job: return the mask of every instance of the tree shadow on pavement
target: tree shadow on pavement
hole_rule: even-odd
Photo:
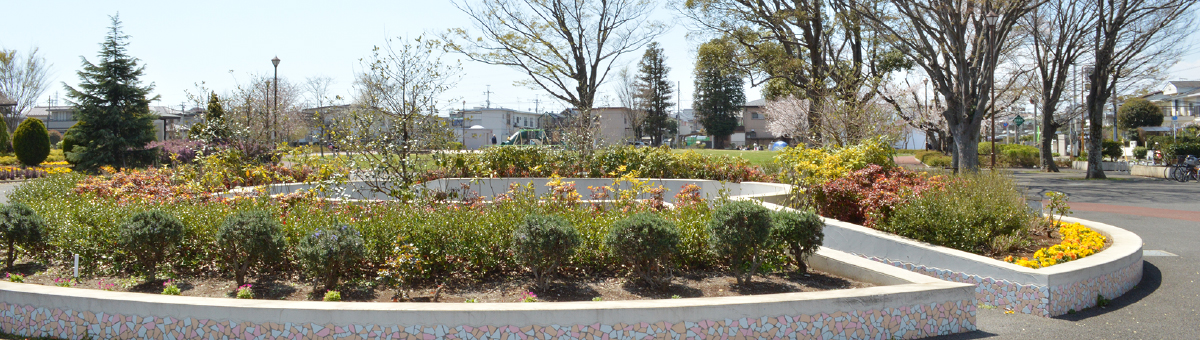
[[[1065,314],[1054,318],[1069,321],[1078,321],[1105,314],[1124,308],[1140,301],[1155,292],[1162,285],[1162,274],[1159,268],[1148,262],[1143,261],[1143,276],[1141,282],[1131,290],[1120,296],[1110,301],[1106,307],[1094,307],[1085,309],[1072,314]]]

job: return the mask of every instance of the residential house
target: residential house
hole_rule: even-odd
[[[758,99],[746,103],[743,107],[743,113],[739,120],[739,125],[731,139],[731,145],[752,146],[756,144],[760,146],[767,146],[781,138],[774,135],[767,130],[767,120],[765,116],[765,111],[766,99]]]
[[[598,116],[599,128],[599,139],[603,145],[622,145],[638,141],[631,117],[633,110],[623,107],[601,107],[592,109],[593,114]]]
[[[151,106],[150,111],[157,117],[154,121],[157,140],[176,139],[184,137],[187,129],[201,117],[193,113],[186,113],[180,110],[164,106]],[[39,106],[33,108],[24,115],[27,117],[41,119],[48,129],[64,133],[77,122],[74,118],[74,106]],[[187,126],[183,124],[187,116]]]
[[[1200,117],[1200,81],[1168,81],[1161,90],[1142,97],[1161,107],[1166,119],[1164,121],[1164,126],[1170,126],[1174,120],[1175,126],[1182,126],[1193,122],[1198,117]],[[1179,117],[1173,120],[1172,117]]]

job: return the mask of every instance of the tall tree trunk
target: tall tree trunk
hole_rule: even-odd
[[[952,128],[956,131],[954,141],[954,148],[957,152],[955,159],[957,160],[956,171],[964,171],[977,172],[979,167],[978,152],[978,144],[979,134],[977,126],[964,122]]]
[[[1061,172],[1054,161],[1053,152],[1051,146],[1056,134],[1058,126],[1054,121],[1053,116],[1054,110],[1043,110],[1042,123],[1042,136],[1040,146],[1040,155],[1043,165],[1042,172]]]

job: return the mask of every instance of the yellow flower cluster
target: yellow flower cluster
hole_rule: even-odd
[[[47,174],[52,174],[69,173],[73,170],[69,167],[44,167],[46,166],[31,167],[25,168],[27,167],[7,166],[0,166],[0,172],[15,172],[27,170],[31,170],[43,172]],[[43,163],[42,165],[47,165],[47,163]]]
[[[784,181],[790,184],[806,188],[816,186],[845,176],[852,171],[864,168],[870,164],[877,164],[886,167],[895,166],[892,158],[894,151],[886,137],[874,137],[858,144],[842,147],[827,147],[818,149],[801,147],[788,148],[780,152],[775,158],[776,163],[782,164],[785,170]]]
[[[1106,237],[1078,223],[1060,223],[1059,231],[1062,236],[1062,243],[1036,251],[1033,259],[1024,258],[1015,259],[1011,256],[1006,257],[1004,261],[1030,268],[1037,269],[1071,261],[1091,255],[1102,249],[1106,241]]]

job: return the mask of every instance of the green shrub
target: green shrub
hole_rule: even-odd
[[[1123,155],[1121,148],[1122,144],[1118,142],[1110,140],[1103,140],[1102,143],[1102,156],[1107,158],[1111,161],[1115,161]]]
[[[1161,126],[1164,120],[1164,115],[1160,107],[1143,98],[1135,97],[1127,100],[1118,108],[1117,119],[1118,126],[1122,129],[1134,129],[1147,126]]]
[[[1200,143],[1175,143],[1164,148],[1164,156],[1167,162],[1176,162],[1178,158],[1188,156],[1186,155],[1191,155],[1200,157]]]
[[[44,244],[45,222],[39,217],[37,213],[22,203],[14,203],[0,207],[0,232],[7,247],[6,267],[11,269],[16,258],[16,245],[26,249],[39,248]]]
[[[164,288],[161,294],[164,295],[181,295],[181,291],[176,284],[174,280],[169,280],[163,283]]]
[[[63,138],[63,134],[55,130],[48,130],[48,136],[49,142],[52,148],[58,146]]]
[[[345,225],[320,228],[304,237],[297,247],[298,257],[308,275],[322,284],[325,290],[335,289],[338,285],[340,278],[348,272],[356,270],[359,263],[363,258],[364,241],[360,232],[351,226]]]
[[[568,221],[559,216],[531,214],[527,216],[512,234],[515,255],[520,263],[530,268],[539,286],[545,287],[562,262],[570,257],[581,242],[581,238],[577,230],[570,225]]]
[[[951,156],[941,155],[933,155],[928,157],[923,161],[927,166],[934,167],[947,167],[951,166],[953,161]]]
[[[1143,146],[1139,146],[1134,148],[1134,157],[1137,159],[1145,159],[1148,153],[1148,149]]]
[[[50,152],[50,143],[47,130],[45,126],[40,119],[34,118],[26,118],[13,133],[12,140],[14,151],[19,161],[25,165],[30,166],[36,166],[42,163],[46,159]]]
[[[137,271],[143,274],[147,280],[154,280],[157,273],[157,266],[167,260],[170,255],[174,253],[174,249],[182,240],[185,232],[183,224],[172,215],[160,210],[151,210],[134,214],[130,218],[120,225],[118,232],[118,241],[125,252],[133,257]]]
[[[745,201],[732,201],[722,205],[715,210],[709,223],[709,232],[714,249],[717,253],[730,261],[730,269],[734,272],[738,285],[748,283],[762,263],[764,250],[767,248],[771,229],[771,215],[769,210],[764,207],[753,202]]]
[[[81,141],[77,140],[76,136],[77,128],[80,124],[78,122],[68,129],[64,135],[62,143],[63,143],[62,149],[64,153],[73,151],[74,146],[81,144]]]
[[[824,236],[823,231],[824,224],[813,211],[793,211],[785,210],[771,213],[772,226],[770,235],[772,240],[783,245],[793,257],[799,272],[803,273],[807,272],[807,266],[805,260],[822,245]]]
[[[899,205],[885,221],[879,225],[878,229],[921,241],[979,254],[989,254],[992,240],[1002,236],[1009,236],[1026,231],[1035,217],[1027,206],[1022,192],[1009,177],[992,172],[976,174],[965,174],[950,178],[944,186],[926,192]]]
[[[639,213],[616,222],[610,230],[605,241],[607,247],[613,255],[624,260],[643,281],[653,286],[657,286],[670,281],[669,266],[670,258],[677,252],[677,247],[680,242],[680,233],[674,224],[653,213]]]
[[[1032,167],[1038,163],[1040,153],[1037,147],[1017,144],[1010,144],[996,143],[996,158],[997,166],[1006,167]],[[978,149],[980,164],[991,164],[991,153],[992,151],[990,142],[982,142],[978,144]]]
[[[233,271],[235,277],[236,285],[240,287],[245,284],[245,277],[254,268],[267,269],[276,267],[282,259],[284,240],[279,223],[275,218],[262,211],[245,211],[232,214],[222,223],[216,235],[217,246],[224,261],[225,266]]]
[[[945,156],[944,154],[938,151],[929,150],[925,151],[917,151],[913,156],[923,163],[927,160],[925,159],[935,156]]]
[[[323,301],[334,302],[341,301],[342,299],[341,295],[339,291],[335,291],[331,290],[326,292],[323,298]]]

